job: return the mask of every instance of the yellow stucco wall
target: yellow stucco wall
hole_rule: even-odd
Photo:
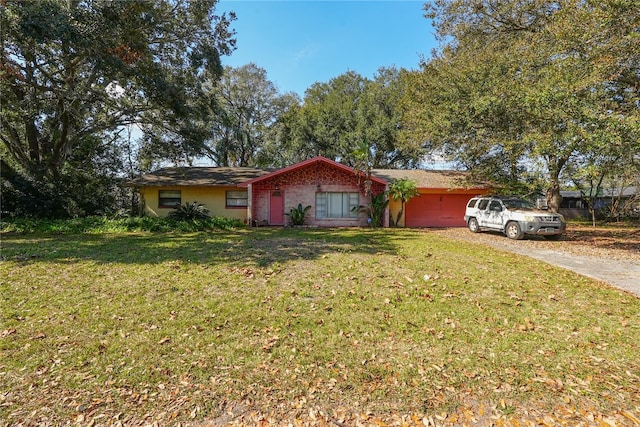
[[[160,208],[158,199],[159,191],[164,190],[181,190],[181,204],[197,201],[205,206],[209,211],[209,215],[213,217],[217,216],[234,219],[246,220],[247,216],[247,207],[228,208],[225,206],[226,202],[226,190],[247,190],[234,187],[190,187],[144,187],[140,188],[140,192],[145,214],[150,216],[165,217],[174,209],[170,208]]]
[[[401,202],[402,201],[398,200],[397,201],[392,198],[390,198],[389,207],[389,213],[394,222],[401,207]],[[404,213],[401,219],[400,218],[400,223],[396,225],[403,228],[404,226]],[[390,220],[389,224],[391,225],[392,223]]]

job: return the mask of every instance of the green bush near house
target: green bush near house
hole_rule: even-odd
[[[383,220],[385,211],[389,204],[387,193],[383,192],[376,195],[371,194],[369,203],[365,206],[361,205],[352,209],[352,211],[357,211],[364,214],[368,217],[370,226],[374,228],[383,227]]]
[[[182,221],[197,220],[201,220],[209,218],[209,212],[208,208],[204,205],[196,201],[192,202],[186,202],[183,204],[177,206],[173,211],[168,214],[167,218]]]
[[[246,227],[241,220],[221,217],[210,217],[185,221],[180,221],[169,218],[161,218],[144,216],[136,217],[110,218],[101,216],[92,216],[82,218],[54,220],[50,219],[38,219],[20,218],[0,221],[0,233],[43,233],[66,234],[89,234],[112,233],[141,232],[190,232],[220,229],[225,230]]]
[[[401,204],[401,207],[395,219],[391,218],[393,225],[398,226],[403,215],[406,203],[412,198],[420,195],[418,190],[416,181],[404,178],[402,179],[394,179],[389,186],[389,196],[395,200],[400,200]]]
[[[311,208],[311,206],[302,207],[302,204],[297,205],[299,206],[290,209],[289,213],[285,213],[286,216],[289,216],[292,225],[296,226],[303,225],[305,220],[306,214]]]

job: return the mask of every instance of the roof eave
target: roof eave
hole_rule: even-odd
[[[240,187],[247,187],[251,184],[272,178],[316,163],[324,163],[342,170],[349,173],[359,173],[355,169],[322,156],[314,157],[267,174],[252,179],[239,184],[237,185]],[[372,175],[371,180],[380,184],[385,185],[389,182],[385,180]]]

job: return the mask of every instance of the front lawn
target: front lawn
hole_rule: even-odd
[[[389,230],[239,229],[191,233],[44,234],[3,234],[0,273],[0,425],[78,422],[127,425],[158,422],[265,423],[301,422],[321,425],[387,422],[414,424],[499,423],[526,421],[575,424],[608,421],[631,425],[640,419],[640,299],[586,278],[519,256],[453,240],[427,231]]]

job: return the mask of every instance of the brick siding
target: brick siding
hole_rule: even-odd
[[[304,207],[309,206],[313,207],[306,214],[305,225],[322,227],[367,226],[367,218],[361,213],[358,218],[342,218],[316,219],[315,205],[317,192],[360,192],[360,205],[366,205],[366,199],[364,193],[364,177],[360,177],[355,173],[351,173],[331,166],[324,163],[314,163],[306,167],[286,172],[258,182],[251,185],[252,200],[251,207],[251,218],[259,224],[269,223],[270,214],[269,199],[270,192],[276,190],[282,191],[284,195],[284,210],[287,214],[290,209],[297,207],[299,203]],[[384,186],[373,181],[373,192],[377,194],[384,191]],[[285,224],[289,224],[288,217],[285,216]]]

